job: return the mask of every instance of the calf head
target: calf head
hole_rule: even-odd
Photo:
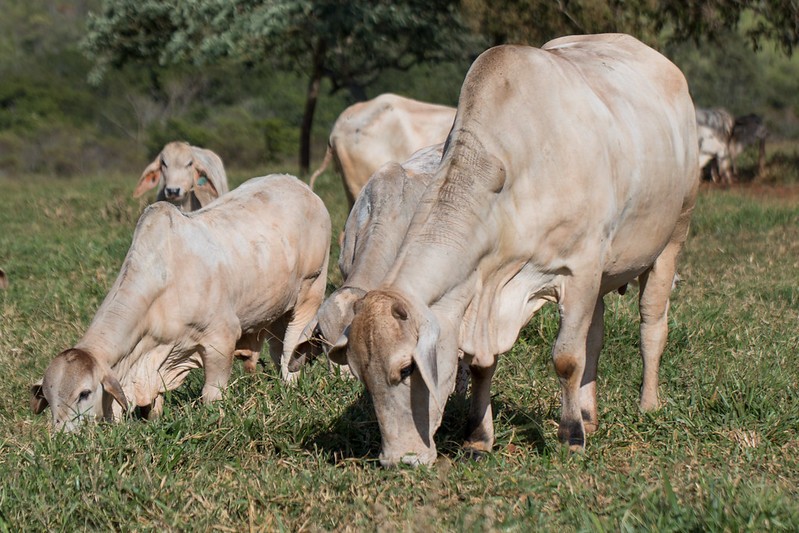
[[[453,361],[437,358],[437,345],[440,339],[440,330],[436,318],[427,306],[413,302],[398,292],[378,289],[369,293],[355,305],[355,315],[347,335],[346,361],[355,375],[363,381],[372,398],[382,437],[380,461],[383,466],[393,466],[401,462],[409,465],[430,464],[436,459],[436,449],[433,436],[440,424],[446,399],[454,384],[457,356]]]
[[[143,172],[133,196],[138,197],[162,182],[159,194],[164,199],[178,206],[187,205],[188,196],[192,191],[203,193],[207,196],[218,197],[218,193],[206,170],[195,156],[195,148],[184,142],[172,142],[167,144],[153,162],[148,165]]]
[[[127,401],[119,383],[108,365],[102,363],[86,351],[74,348],[61,352],[51,363],[46,370],[43,379],[31,387],[31,410],[38,415],[49,405],[51,409],[53,427],[59,431],[75,431],[83,421],[99,417],[107,419],[112,418],[112,401],[118,401],[123,408],[127,410]]]

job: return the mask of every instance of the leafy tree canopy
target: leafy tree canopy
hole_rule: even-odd
[[[521,42],[537,45],[560,35],[584,33],[617,32],[629,33],[655,46],[688,40],[716,40],[736,29],[743,20],[748,22],[742,32],[756,49],[764,40],[771,40],[780,44],[785,52],[790,53],[799,41],[799,5],[793,0],[528,0],[463,0],[464,11],[472,29],[485,35],[492,43]]]
[[[346,87],[357,100],[365,98],[365,90],[385,68],[406,69],[420,62],[458,58],[475,50],[475,39],[461,24],[457,11],[458,3],[453,0],[348,0],[134,0],[104,0],[101,12],[90,17],[83,47],[96,64],[91,76],[97,81],[109,66],[118,68],[129,62],[155,62],[159,65],[188,62],[201,63],[227,58],[253,64],[271,62],[279,67],[308,76],[309,82],[302,128],[300,166],[304,172],[308,167],[310,130],[321,81],[325,77],[331,81],[333,92]]]

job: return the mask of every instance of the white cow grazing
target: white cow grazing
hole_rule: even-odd
[[[374,173],[360,193],[346,222],[343,243],[339,259],[339,268],[344,279],[342,285],[325,300],[319,310],[316,319],[308,326],[314,330],[312,337],[321,341],[326,351],[337,342],[353,318],[353,305],[369,291],[377,287],[392,265],[422,194],[432,180],[441,160],[444,143],[425,148],[415,153],[405,163],[388,162]]]
[[[441,422],[446,398],[454,386],[459,347],[471,366],[473,394],[465,447],[476,452],[490,451],[494,440],[489,388],[499,355],[512,347],[522,327],[545,302],[558,302],[561,323],[551,356],[562,386],[562,412],[558,439],[576,450],[584,448],[585,432],[597,429],[596,374],[603,333],[603,294],[620,289],[637,277],[640,285],[641,353],[644,364],[641,409],[656,408],[658,366],[667,336],[667,312],[677,256],[686,238],[699,181],[696,118],[685,78],[676,66],[655,51],[626,34],[563,37],[538,48],[503,45],[484,52],[471,66],[462,87],[457,116],[435,182],[425,191],[392,268],[379,286],[356,304],[345,353],[352,372],[364,382],[372,398],[382,437],[381,464],[429,464],[437,457],[433,436]]]
[[[324,297],[331,229],[330,217],[322,202],[304,183],[289,175],[273,175],[252,179],[204,209],[186,215],[165,201],[152,204],[142,215],[118,277],[87,330],[75,347],[58,355],[47,368],[42,381],[32,387],[31,407],[37,414],[50,404],[54,428],[73,431],[84,417],[116,418],[131,402],[151,418],[161,413],[164,392],[179,387],[190,369],[202,367],[206,378],[201,396],[206,403],[218,399],[229,379],[234,356],[246,359],[245,369],[253,371],[265,339],[284,379],[288,377],[289,358],[301,339],[302,331],[315,314]]]
[[[171,142],[164,146],[159,155],[144,170],[133,195],[134,199],[160,184],[156,199],[158,201],[166,200],[186,212],[198,210],[229,190],[227,178],[221,158],[211,150],[192,146],[184,142]]]
[[[344,110],[336,121],[331,131],[327,153],[321,167],[309,178],[312,189],[316,179],[333,159],[342,179],[350,209],[361,190],[371,175],[385,163],[390,161],[401,162],[406,160],[416,151],[431,145],[444,142],[454,120],[456,108],[427,103],[387,93],[365,102],[357,103]]]

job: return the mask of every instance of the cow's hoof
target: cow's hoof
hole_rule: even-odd
[[[578,422],[579,423],[561,423],[558,432],[558,441],[571,452],[578,453],[582,453],[585,448],[585,434],[582,424]]]
[[[576,441],[575,443],[569,442],[568,448],[570,453],[582,454],[585,450],[585,446],[584,441],[577,443]]]
[[[489,454],[489,452],[481,450],[474,448],[464,448],[463,452],[463,456],[460,462],[480,462],[487,458]]]
[[[596,422],[592,422],[584,421],[584,430],[586,434],[590,434],[595,433],[598,429],[598,423]]]

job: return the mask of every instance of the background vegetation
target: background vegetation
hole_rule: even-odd
[[[660,31],[703,30],[716,41],[665,40],[658,46],[686,71],[697,104],[763,114],[771,131],[767,174],[753,184],[702,191],[680,270],[683,280],[672,300],[671,331],[661,371],[663,410],[642,416],[636,406],[640,369],[635,291],[608,297],[605,349],[599,367],[600,428],[583,455],[565,455],[556,442],[560,390],[548,355],[558,325],[554,308],[539,313],[500,362],[493,393],[497,439],[494,453],[478,464],[462,460],[460,449],[467,401],[451,397],[437,441],[441,456],[433,468],[385,470],[376,467],[380,433],[361,384],[331,375],[322,360],[307,368],[297,387],[284,387],[273,368],[249,377],[237,370],[225,400],[209,408],[198,404],[202,376],[195,373],[184,387],[169,396],[162,419],[88,428],[79,435],[49,435],[45,416],[33,417],[28,409],[28,386],[40,377],[53,356],[79,339],[117,274],[144,203],[129,198],[139,173],[166,141],[181,138],[214,149],[226,160],[233,186],[256,174],[298,170],[296,156],[308,86],[307,74],[268,61],[130,62],[110,67],[97,85],[86,80],[95,63],[83,55],[87,11],[101,9],[100,1],[7,0],[0,22],[0,266],[8,272],[12,285],[0,295],[0,479],[0,530],[361,530],[365,529],[450,530],[799,530],[799,367],[794,363],[799,347],[799,205],[797,59],[783,54],[787,42],[762,40],[754,53],[746,36],[760,26],[754,13],[732,26],[710,8]],[[387,91],[454,106],[469,59],[438,60],[383,71],[361,89],[368,97]],[[573,31],[590,20],[641,24],[604,8],[621,2],[549,2],[574,8],[565,22],[563,10],[548,13],[551,32]],[[356,96],[323,79],[311,138],[319,160],[333,120]],[[462,13],[485,42],[526,39],[538,45],[552,35],[519,32],[502,36],[486,23],[484,2],[464,0]],[[343,227],[346,202],[338,180],[329,173],[318,185],[337,227]],[[525,15],[542,2],[503,0],[496,13],[518,15],[501,28],[528,31]],[[740,162],[745,179],[754,176],[753,153]],[[333,245],[329,288],[340,283]],[[644,10],[659,2],[627,2]],[[650,24],[641,37],[656,37]]]
[[[456,105],[461,81],[472,58],[488,44],[507,41],[539,44],[566,32],[628,30],[660,49],[684,68],[698,106],[726,106],[735,114],[755,112],[765,116],[774,141],[797,137],[799,58],[784,54],[799,28],[799,13],[787,3],[778,11],[789,18],[784,22],[766,9],[777,2],[704,2],[697,13],[682,2],[651,2],[501,0],[497,5],[477,0],[434,2],[436,17],[409,16],[431,3],[412,0],[387,2],[372,20],[368,2],[348,3],[355,7],[334,18],[329,12],[342,4],[334,0],[302,0],[217,2],[213,0],[127,1],[7,0],[0,22],[0,175],[14,178],[35,174],[60,177],[122,171],[136,177],[167,140],[182,139],[216,150],[228,166],[256,174],[268,173],[276,163],[295,163],[303,126],[309,127],[312,162],[321,160],[329,131],[337,115],[356,99],[391,91],[426,101]],[[325,37],[329,53],[318,80],[318,98],[313,121],[307,125],[307,97],[313,81],[312,43],[274,48],[270,42],[291,43],[294,35]],[[220,6],[231,6],[253,17],[210,16]],[[287,5],[288,14],[274,21],[267,6]],[[266,27],[255,41],[240,38],[256,31],[244,23]],[[403,35],[402,54],[392,54],[398,35]],[[428,34],[449,36],[448,44],[429,38]],[[752,51],[752,40],[760,34],[759,51]],[[316,27],[292,26],[299,18]],[[356,66],[346,63],[346,57],[361,57]],[[356,46],[346,39],[382,45]],[[338,27],[359,30],[351,37]],[[762,21],[767,14],[775,23],[769,26]],[[762,7],[740,13],[745,5]],[[779,30],[762,36],[765,27]],[[391,17],[402,22],[385,25]],[[147,21],[161,31],[148,30]]]

